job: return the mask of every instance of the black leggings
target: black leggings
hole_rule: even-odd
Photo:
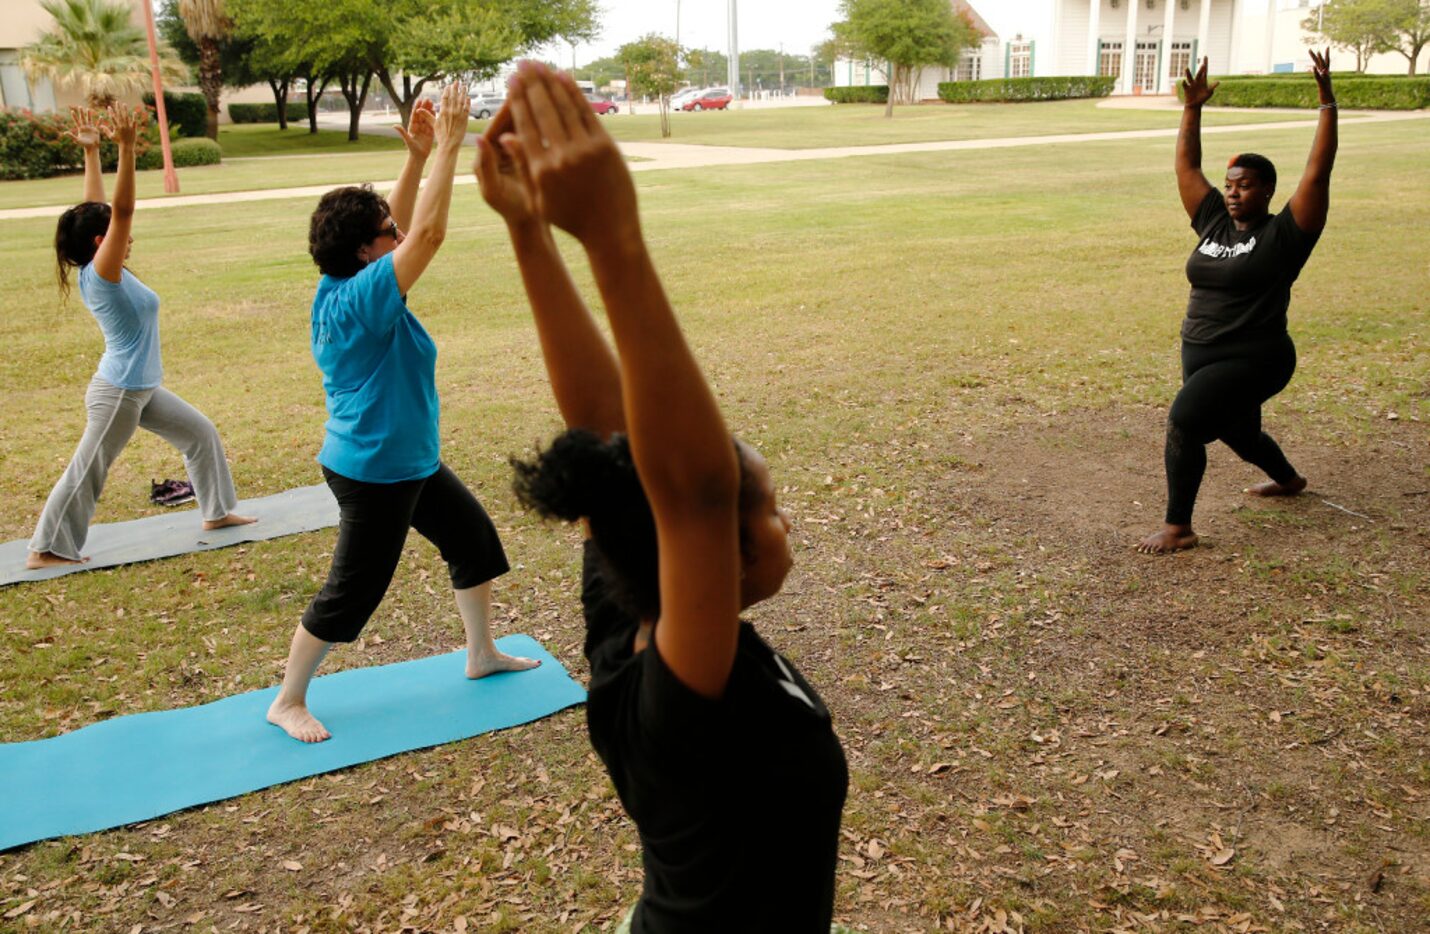
[[[1165,450],[1168,489],[1167,524],[1190,525],[1196,497],[1206,466],[1205,445],[1220,439],[1242,459],[1262,469],[1274,482],[1287,483],[1298,475],[1274,440],[1261,430],[1261,405],[1288,385],[1296,365],[1295,347],[1288,333],[1266,339],[1205,345],[1182,343],[1183,384],[1170,409]]]
[[[497,531],[477,499],[446,465],[441,465],[437,472],[424,479],[386,484],[359,482],[322,468],[325,479],[338,501],[340,512],[338,540],[326,582],[302,616],[302,624],[313,636],[328,642],[353,642],[384,597],[402,552],[410,526],[436,545],[448,567],[453,588],[459,590],[477,586],[510,570]]]

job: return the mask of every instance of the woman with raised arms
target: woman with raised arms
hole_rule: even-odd
[[[182,452],[205,530],[251,523],[255,519],[233,513],[239,502],[220,436],[209,418],[164,386],[159,333],[159,297],[125,266],[133,244],[136,140],[147,116],[142,109],[113,105],[102,122],[93,111],[75,108],[72,135],[84,151],[84,201],[61,214],[54,237],[60,294],[69,297],[69,270],[76,270],[80,296],[104,335],[105,349],[85,395],[86,427],[73,457],[48,498],[28,547],[27,568],[80,563],[92,518],[109,470],[139,427],[155,433]],[[112,202],[106,202],[99,150],[102,133],[117,143],[118,161]]]
[[[847,765],[825,705],[794,665],[769,646],[739,614],[779,592],[791,564],[788,517],[778,508],[768,466],[753,448],[732,438],[676,320],[644,243],[632,180],[621,154],[570,77],[526,62],[511,83],[507,108],[479,144],[478,178],[485,198],[507,223],[529,298],[553,391],[568,430],[531,462],[516,465],[518,497],[545,516],[586,523],[582,600],[586,623],[585,651],[592,671],[587,710],[590,737],[641,837],[645,874],[643,891],[622,929],[636,932],[824,934],[830,930],[840,820],[847,787]],[[580,298],[554,244],[551,225],[569,232],[585,247],[616,340],[613,354]]]
[[[1246,153],[1231,158],[1220,193],[1206,178],[1201,169],[1200,117],[1203,105],[1211,98],[1217,84],[1208,85],[1206,59],[1195,76],[1188,70],[1184,84],[1185,105],[1174,163],[1181,201],[1200,239],[1185,268],[1192,288],[1181,331],[1183,384],[1170,409],[1165,446],[1168,501],[1163,528],[1140,541],[1139,552],[1164,553],[1194,547],[1199,539],[1192,529],[1192,512],[1206,465],[1206,445],[1218,439],[1271,478],[1245,491],[1260,496],[1296,495],[1308,484],[1261,426],[1261,406],[1289,383],[1297,360],[1287,321],[1291,287],[1309,257],[1327,221],[1330,179],[1337,148],[1337,113],[1327,53],[1311,52],[1321,102],[1319,122],[1304,173],[1285,207],[1274,216],[1268,210],[1278,182],[1274,165],[1264,156]]]
[[[446,562],[467,641],[467,678],[534,667],[538,662],[498,652],[490,632],[491,580],[510,569],[496,529],[475,496],[439,457],[439,402],[435,383],[436,345],[406,303],[406,296],[428,267],[445,238],[455,167],[468,122],[468,99],[460,85],[445,88],[439,117],[430,102],[419,102],[403,135],[408,150],[404,166],[388,202],[367,186],[338,188],[323,195],[310,221],[310,253],[323,274],[311,309],[311,350],[322,375],[329,417],[318,461],[340,509],[338,538],[326,582],[307,608],[293,636],[282,685],[268,712],[268,720],[303,742],[320,742],[331,735],[306,707],[307,690],[314,673],[334,643],[354,641],[386,593],[411,527],[435,544]],[[424,165],[435,149],[436,155],[425,186],[417,196]]]

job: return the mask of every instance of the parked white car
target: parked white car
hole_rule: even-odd
[[[487,119],[495,115],[503,106],[505,99],[501,97],[473,97],[470,102],[470,112],[472,117],[476,119]]]
[[[669,103],[670,109],[679,111],[684,104],[696,98],[702,93],[703,89],[693,86],[683,89],[672,96]]]

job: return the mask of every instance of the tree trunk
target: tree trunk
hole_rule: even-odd
[[[275,100],[280,130],[284,130],[288,128],[286,112],[287,101],[291,78],[285,77],[280,81],[269,77],[268,81]]]
[[[886,76],[888,92],[886,98],[886,107],[884,115],[885,118],[892,118],[897,86],[896,77],[897,73],[895,67],[892,63],[888,63],[886,69]]]
[[[359,140],[359,129],[361,113],[365,103],[373,75],[368,69],[361,72],[339,74],[340,87],[349,109],[349,121],[348,140],[355,142]]]
[[[198,43],[200,52],[199,75],[199,84],[207,105],[206,124],[206,136],[217,142],[220,98],[222,83],[222,77],[219,44],[218,39],[211,37],[206,37]]]
[[[658,96],[660,117],[661,134],[663,138],[669,138],[671,135],[668,110],[668,99],[667,95],[662,94]]]
[[[305,77],[306,87],[306,99],[309,129],[310,134],[318,134],[317,115],[317,106],[322,94],[331,80],[331,76],[324,76],[320,83],[310,71]],[[316,93],[314,89],[316,83],[317,88]]]
[[[411,111],[423,88],[428,81],[440,79],[442,75],[430,75],[419,78],[414,86],[409,75],[403,74],[403,92],[399,93],[393,81],[392,75],[384,67],[378,69],[376,73],[382,85],[398,108],[401,116],[401,122],[404,127],[410,122]]]

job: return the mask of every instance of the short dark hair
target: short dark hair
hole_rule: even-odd
[[[544,517],[572,521],[587,518],[601,568],[611,585],[611,596],[622,609],[639,620],[656,620],[660,613],[657,539],[653,515],[630,452],[628,437],[618,432],[605,441],[587,429],[571,429],[556,437],[550,446],[530,461],[511,460],[515,473],[513,488],[520,502]],[[738,506],[741,517],[741,547],[745,548],[744,514],[756,503],[760,495],[741,455],[739,442],[734,442],[739,456],[740,482]]]
[[[1277,172],[1275,166],[1267,157],[1253,153],[1244,153],[1234,156],[1228,163],[1228,168],[1238,167],[1255,171],[1260,179],[1274,190],[1277,183]]]
[[[80,268],[92,262],[97,250],[94,238],[106,235],[112,215],[110,205],[100,202],[83,202],[65,211],[58,220],[55,238],[55,248],[57,264],[56,275],[61,295],[67,300],[71,291],[68,274],[70,268]]]
[[[390,215],[390,209],[385,199],[374,191],[371,185],[336,188],[323,195],[310,220],[309,251],[314,261],[324,274],[338,278],[352,277],[366,265],[356,255],[360,247],[374,240],[384,218]]]

